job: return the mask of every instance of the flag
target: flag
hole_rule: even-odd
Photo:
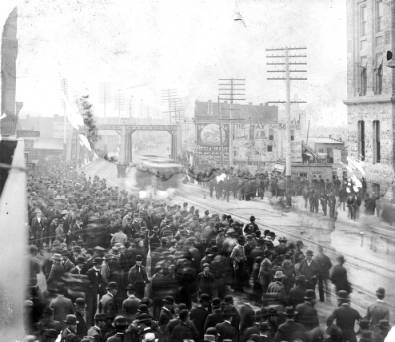
[[[91,153],[92,151],[92,150],[89,142],[85,135],[81,134],[79,134],[79,137],[81,146],[83,146],[87,148]]]
[[[151,266],[152,260],[151,253],[150,242],[148,242],[148,251],[146,260],[146,264],[147,276],[150,280],[151,278]]]
[[[71,105],[69,100],[68,99],[64,93],[63,95],[63,99],[65,106],[65,112],[66,118],[72,127],[77,130],[85,126],[84,125],[84,124],[82,116],[80,114],[78,109],[76,105]]]

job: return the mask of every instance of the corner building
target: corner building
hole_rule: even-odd
[[[376,170],[394,170],[394,144],[395,122],[394,118],[395,110],[394,106],[395,102],[394,91],[395,78],[394,69],[387,67],[386,53],[389,49],[395,53],[395,4],[393,0],[347,0],[347,99],[344,101],[348,110],[348,152],[351,157],[366,161],[368,180],[371,185],[377,182],[376,186],[380,184],[379,179],[375,179],[381,173]],[[369,167],[373,170],[374,176],[369,177]]]

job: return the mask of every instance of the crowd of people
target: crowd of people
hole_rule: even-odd
[[[27,341],[54,342],[124,342],[157,341],[161,342],[208,341],[228,342],[299,341],[356,342],[358,335],[361,342],[383,342],[390,328],[388,306],[384,301],[385,291],[382,287],[377,290],[377,301],[362,315],[350,305],[351,286],[348,280],[344,257],[338,256],[335,266],[320,246],[317,251],[305,247],[302,241],[291,241],[268,230],[261,232],[252,215],[246,225],[227,215],[200,211],[187,203],[172,205],[163,201],[139,198],[116,187],[109,187],[105,180],[88,176],[58,162],[36,166],[29,174],[28,186],[29,200],[28,210],[30,233],[30,267],[29,288],[25,311]],[[331,297],[331,282],[334,286],[337,305],[326,321],[320,320],[315,305],[315,301],[328,302]],[[354,322],[359,322],[359,336],[354,329]]]
[[[328,216],[333,219],[337,219],[337,210],[341,208],[344,212],[347,208],[349,218],[356,220],[361,210],[361,205],[364,204],[364,212],[369,215],[374,215],[376,212],[376,202],[379,197],[377,193],[368,193],[366,180],[362,178],[358,188],[356,187],[354,181],[350,179],[340,179],[335,175],[330,179],[325,179],[318,175],[314,175],[311,179],[304,177],[292,177],[290,188],[290,196],[303,196],[305,203],[305,208],[314,213],[322,212],[323,216]],[[211,199],[212,198],[229,200],[231,198],[242,200],[252,200],[256,198],[263,199],[266,191],[270,193],[272,197],[284,197],[286,194],[286,178],[283,174],[273,171],[272,173],[264,172],[258,172],[254,175],[248,171],[223,170],[219,169],[215,172],[208,172],[199,174],[197,178],[201,184],[208,188]]]

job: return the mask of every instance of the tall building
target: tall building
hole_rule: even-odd
[[[348,152],[351,157],[360,159],[365,162],[368,180],[372,184],[380,185],[380,177],[390,173],[394,167],[395,103],[394,93],[395,89],[395,78],[394,69],[387,67],[386,54],[388,50],[394,51],[395,43],[395,5],[393,0],[347,0],[347,99],[344,101],[348,110]]]

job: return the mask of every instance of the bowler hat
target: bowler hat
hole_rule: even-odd
[[[340,300],[344,300],[348,301],[350,298],[349,299],[349,294],[348,292],[344,290],[341,290],[337,292],[338,299]]]
[[[77,320],[76,316],[72,314],[68,314],[66,317],[65,322],[65,324],[74,325],[80,323]]]
[[[123,327],[123,326],[127,327],[128,326],[128,322],[126,318],[124,316],[120,315],[119,315],[115,317],[113,322],[114,326],[119,327]]]
[[[136,261],[143,261],[143,257],[141,255],[137,255],[136,257]]]
[[[118,288],[118,284],[115,282],[109,282],[107,286],[107,289],[116,289]]]
[[[306,255],[310,255],[311,256],[314,254],[312,250],[311,251],[310,249],[306,251]]]
[[[383,287],[379,287],[376,291],[376,294],[379,295],[384,296],[385,294],[385,289]]]

